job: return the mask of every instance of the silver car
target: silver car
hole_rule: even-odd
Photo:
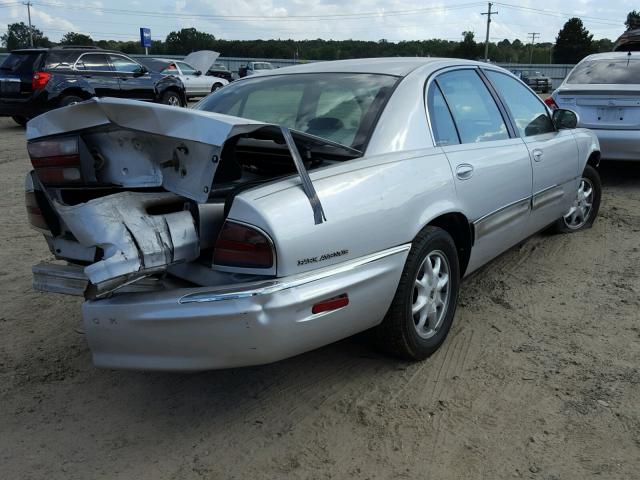
[[[42,232],[57,262],[33,266],[35,289],[84,296],[82,315],[95,366],[114,368],[193,370],[244,366],[277,361],[372,328],[381,346],[403,358],[420,361],[435,351],[445,339],[453,322],[461,279],[522,240],[549,226],[566,233],[589,227],[598,215],[601,182],[595,169],[600,156],[597,138],[588,130],[575,128],[576,115],[563,109],[552,113],[526,85],[498,66],[456,59],[381,58],[317,63],[287,68],[234,82],[189,110],[117,99],[95,99],[37,117],[27,125],[28,149],[34,169],[26,178],[27,211],[32,225]]]
[[[600,142],[602,158],[613,160],[640,160],[640,52],[609,52],[588,56],[575,66],[560,86],[547,101],[550,106],[573,110],[578,115],[579,121],[578,125],[593,130]]]

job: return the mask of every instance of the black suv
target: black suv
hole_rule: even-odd
[[[29,119],[49,110],[79,102],[89,98],[107,96],[143,100],[179,106],[186,106],[185,88],[180,79],[151,72],[147,68],[120,52],[86,47],[65,47],[46,49],[24,49],[12,51],[0,67],[0,116],[11,116],[17,123],[24,125]]]

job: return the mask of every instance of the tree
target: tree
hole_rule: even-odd
[[[72,45],[81,46],[94,45],[93,39],[88,35],[80,33],[72,32],[67,32],[61,39],[59,43],[62,45]]]
[[[629,12],[626,19],[625,24],[627,28],[627,30],[632,30],[640,28],[640,12],[634,10],[630,12]]]
[[[579,18],[575,17],[568,20],[558,34],[553,53],[554,63],[560,63],[571,64],[579,62],[583,58],[593,52],[593,35],[588,32]]]
[[[460,58],[471,59],[475,59],[478,55],[479,51],[478,46],[474,39],[474,32],[469,31],[462,32],[463,37],[463,41],[459,43],[458,47],[456,50],[456,57]]]
[[[15,49],[24,48],[28,48],[30,44],[29,27],[24,22],[20,22],[7,25],[7,33],[1,36],[0,40],[5,47],[10,51]],[[48,47],[52,44],[47,37],[38,29],[32,25],[33,47]]]
[[[194,28],[184,28],[177,32],[173,31],[166,38],[167,50],[179,54],[186,54],[200,50],[214,50],[215,38],[213,35],[199,31]]]

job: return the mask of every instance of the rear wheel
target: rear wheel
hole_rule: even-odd
[[[175,106],[179,107],[182,106],[182,103],[179,96],[176,92],[173,91],[169,91],[164,93],[161,99],[161,103],[168,105]]]
[[[407,360],[422,360],[436,351],[445,339],[451,327],[456,309],[459,287],[459,263],[454,241],[446,231],[437,227],[428,226],[415,238],[406,262],[397,291],[385,319],[377,328],[376,336],[379,343],[385,350]]]
[[[81,102],[84,100],[80,97],[75,95],[67,95],[63,97],[62,97],[60,101],[59,102],[59,107],[63,107],[76,104]]]
[[[596,169],[590,165],[587,165],[579,182],[575,198],[571,207],[567,213],[555,223],[555,230],[564,233],[568,233],[590,228],[596,219],[599,209],[601,198],[601,182],[600,177]]]
[[[19,125],[24,127],[28,121],[29,119],[23,116],[12,116],[12,119]]]

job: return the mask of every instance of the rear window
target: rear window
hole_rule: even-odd
[[[572,84],[640,84],[640,60],[629,58],[617,58],[615,59],[608,59],[588,60],[582,62],[576,66],[567,79],[567,83]]]
[[[196,105],[196,109],[248,118],[267,123],[281,125],[330,140],[357,149],[362,149],[372,132],[376,121],[398,81],[397,77],[387,75],[344,73],[319,73],[315,74],[294,74],[256,77],[232,83],[216,93],[207,97]]]
[[[13,52],[4,61],[0,67],[0,71],[7,72],[14,74],[31,74],[39,66],[41,58],[45,54],[42,52],[19,52],[21,53]]]

